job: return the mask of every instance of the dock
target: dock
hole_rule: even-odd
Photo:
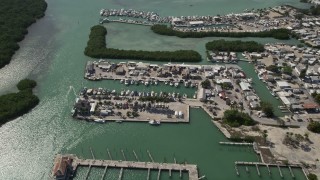
[[[102,176],[101,180],[103,180],[106,174],[108,166],[105,166],[104,172]]]
[[[231,142],[219,142],[219,144],[224,145],[238,145],[249,146],[253,146],[253,143],[245,143]]]
[[[87,173],[86,178],[90,175],[91,167],[105,167],[105,170],[104,175],[106,172],[108,167],[109,168],[121,168],[120,174],[119,175],[119,179],[121,179],[122,178],[123,170],[127,168],[134,169],[141,169],[148,170],[148,175],[147,179],[149,179],[151,169],[152,170],[158,170],[158,177],[161,171],[175,171],[180,172],[180,176],[182,177],[182,172],[188,172],[189,178],[189,180],[198,180],[198,170],[197,165],[191,164],[181,164],[167,163],[147,162],[125,161],[109,160],[87,159],[81,159],[74,155],[63,155],[59,154],[56,156],[63,156],[68,157],[72,159],[72,168],[75,173],[76,169],[80,166],[90,167]]]
[[[283,175],[279,165],[277,165],[279,172],[279,173],[281,177],[282,179],[283,177]]]
[[[257,171],[258,175],[261,176],[258,165],[256,164],[255,164]]]

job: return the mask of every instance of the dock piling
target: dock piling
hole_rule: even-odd
[[[89,165],[89,169],[86,175],[85,180],[87,180],[89,176],[91,169],[91,165]]]
[[[127,161],[126,158],[125,154],[124,153],[123,149],[121,149],[122,154],[125,161]]]
[[[149,150],[147,150],[147,152],[152,162],[154,162],[154,160]]]
[[[161,170],[160,168],[158,172],[157,180],[160,180]]]
[[[174,163],[177,164],[176,158],[174,156]]]
[[[104,172],[102,176],[101,180],[103,180],[105,176],[107,171],[108,165],[106,165],[104,171]]]
[[[118,179],[119,180],[123,179],[122,178],[123,172],[123,168],[121,168],[120,173]]]
[[[277,165],[279,172],[279,173],[281,177],[282,179],[283,177],[283,175],[279,165]]]
[[[180,178],[182,178],[182,169],[180,169]]]
[[[268,171],[268,172],[271,177],[271,172],[268,164],[266,164]]]
[[[93,159],[95,159],[95,158],[92,148],[90,146],[90,151]]]
[[[150,178],[150,168],[148,168],[148,171],[147,180],[151,179]]]
[[[259,169],[258,164],[255,164],[257,171],[258,175],[261,176]]]
[[[249,173],[249,170],[247,165],[246,168],[246,172]]]
[[[291,168],[291,166],[288,166],[291,174],[292,178],[296,178],[295,177]]]
[[[171,169],[169,169],[169,177],[171,177],[172,173]]]
[[[112,157],[110,152],[108,148],[107,147],[107,152],[110,160],[112,160]]]
[[[137,161],[139,161],[139,159],[135,151],[133,149],[133,153]]]

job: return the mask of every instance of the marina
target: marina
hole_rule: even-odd
[[[167,163],[145,162],[123,161],[102,160],[90,159],[79,159],[77,156],[69,154],[70,155],[65,155],[57,154],[55,160],[55,166],[52,173],[52,176],[57,176],[57,171],[61,171],[65,172],[68,168],[72,168],[72,172],[70,176],[72,177],[76,172],[79,166],[85,166],[89,167],[89,169],[85,179],[87,179],[90,173],[91,167],[104,167],[105,169],[102,178],[102,180],[107,172],[107,168],[121,168],[118,180],[119,179],[122,179],[123,173],[123,168],[136,169],[141,169],[148,170],[148,175],[147,179],[149,179],[149,174],[150,170],[158,170],[158,179],[160,179],[161,171],[179,171],[181,178],[182,176],[182,171],[187,171],[189,176],[189,180],[198,180],[198,173],[197,166],[192,164],[173,164]],[[63,162],[63,167],[67,168],[65,169],[60,169]],[[68,162],[62,160],[64,159],[68,159]]]

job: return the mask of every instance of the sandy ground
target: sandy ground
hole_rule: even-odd
[[[272,152],[275,157],[279,159],[286,159],[291,163],[301,163],[301,162],[313,165],[317,166],[316,167],[316,169],[308,169],[312,172],[320,176],[320,161],[319,163],[320,157],[320,145],[319,134],[311,133],[313,132],[308,131],[306,127],[296,128],[290,128],[284,129],[276,127],[266,126],[262,125],[258,125],[261,130],[261,131],[266,130],[268,131],[268,135],[267,140],[273,143],[275,143],[274,144],[271,149]],[[310,147],[309,151],[304,151],[301,147],[297,148],[293,148],[285,145],[282,142],[287,132],[291,132],[295,134],[301,134],[302,136],[306,133],[310,134],[309,135],[309,139],[313,142],[308,146]],[[304,142],[300,143],[303,144],[307,144]],[[319,159],[317,162],[315,159]]]

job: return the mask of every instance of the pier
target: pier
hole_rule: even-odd
[[[281,177],[282,179],[283,177],[283,175],[279,165],[277,165],[279,172],[279,173]]]
[[[231,142],[219,142],[219,144],[224,145],[238,145],[249,146],[253,146],[253,143],[245,143]]]
[[[296,178],[295,177],[292,170],[291,166],[288,166],[291,174],[292,178]]]
[[[119,179],[121,179],[123,174],[123,169],[127,168],[134,169],[143,169],[148,170],[148,175],[147,179],[149,179],[151,169],[152,170],[157,170],[159,171],[158,175],[162,170],[169,171],[179,171],[180,173],[180,177],[182,177],[182,171],[188,172],[189,178],[189,180],[198,180],[198,170],[196,165],[190,164],[178,164],[168,163],[146,162],[124,161],[108,160],[86,159],[81,159],[76,156],[71,154],[67,155],[65,155],[57,154],[57,157],[67,157],[71,159],[72,159],[72,168],[75,173],[76,169],[80,166],[90,167],[86,175],[86,180],[89,175],[91,170],[91,167],[105,167],[105,171],[103,177],[105,176],[108,167],[115,168],[121,168],[120,174],[119,175]]]
[[[160,168],[158,172],[157,180],[160,180],[161,170]]]
[[[257,171],[258,175],[261,176],[259,169],[258,164],[255,164]]]

